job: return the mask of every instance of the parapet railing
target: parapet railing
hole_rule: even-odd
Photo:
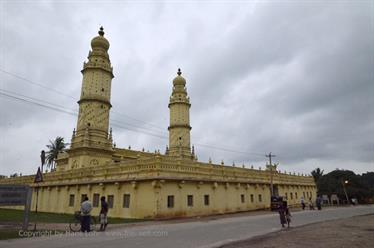
[[[256,184],[270,184],[270,171],[218,165],[209,163],[203,163],[190,160],[177,159],[159,155],[149,158],[140,158],[133,160],[122,161],[119,163],[112,163],[102,166],[95,166],[63,171],[47,173],[44,176],[45,184],[56,184],[71,183],[85,181],[89,182],[130,180],[166,178],[172,178],[180,180],[203,180],[222,182],[232,182]],[[286,174],[273,171],[273,183],[286,186],[299,185],[310,187],[314,187],[315,185],[312,177],[300,176]],[[33,183],[34,176],[28,176],[24,177],[18,177],[14,178],[0,179],[0,183],[29,184]]]

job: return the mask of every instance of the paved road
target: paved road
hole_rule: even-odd
[[[5,241],[0,241],[0,247],[5,248],[51,248],[49,247],[64,248],[72,247],[82,248],[143,247],[178,247],[182,248],[189,247],[213,247],[238,240],[250,238],[254,236],[261,235],[281,229],[278,214],[272,214],[257,215],[223,218],[215,220],[211,220],[191,221],[183,223],[165,223],[149,224],[138,226],[130,226],[104,233],[97,233],[91,236],[83,236],[79,233],[77,237],[72,234],[66,234],[58,236],[50,236],[35,238],[18,239]],[[374,214],[374,205],[369,206],[362,206],[338,208],[325,209],[321,211],[302,211],[293,213],[292,226],[298,226],[321,221],[337,219],[367,214]]]

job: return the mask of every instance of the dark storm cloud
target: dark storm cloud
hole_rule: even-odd
[[[242,132],[249,142],[243,148],[249,151],[276,151],[281,154],[282,161],[286,163],[299,163],[307,159],[330,159],[338,157],[347,160],[352,159],[368,163],[368,169],[373,170],[373,132],[371,131],[373,120],[373,111],[368,107],[374,105],[373,98],[369,96],[374,92],[372,71],[373,37],[370,25],[370,9],[363,4],[335,5],[314,7],[310,6],[294,6],[290,8],[280,8],[280,6],[268,6],[265,13],[254,20],[249,15],[239,31],[230,35],[231,39],[223,43],[232,43],[227,49],[204,57],[209,59],[213,57],[213,63],[209,63],[205,60],[200,61],[199,67],[203,74],[198,80],[212,83],[203,83],[196,86],[196,92],[204,92],[204,97],[196,102],[209,108],[213,105],[220,105],[230,97],[241,97],[236,112],[227,113],[222,107],[221,117],[227,119],[223,125],[210,115],[201,114],[209,119],[199,127],[218,124],[222,127],[218,135],[222,136],[219,143],[228,142],[233,138],[233,146]],[[238,92],[232,96],[227,92],[232,91],[245,77],[247,80],[242,88],[242,94]],[[231,136],[227,136],[225,130],[230,130]],[[213,47],[211,51],[218,51],[217,47]],[[257,101],[252,101],[249,97],[255,97]],[[230,105],[231,111],[235,107]],[[220,114],[218,110],[214,115]],[[206,130],[201,130],[202,135]]]
[[[112,108],[111,117],[117,146],[154,151],[156,149],[163,151],[167,142],[168,111],[167,106],[171,90],[171,83],[178,67],[182,67],[192,104],[191,112],[192,140],[200,159],[205,161],[211,156],[214,162],[255,164],[264,167],[264,152],[275,152],[282,169],[309,173],[316,166],[322,166],[326,171],[337,168],[353,169],[359,172],[373,170],[374,139],[373,60],[372,1],[322,3],[304,2],[300,3],[270,2],[182,4],[172,3],[161,4],[112,2],[97,4],[91,7],[84,3],[23,2],[3,1],[1,5],[1,68],[64,93],[70,97],[49,91],[0,72],[1,88],[65,106],[69,109],[76,109],[82,80],[80,70],[90,48],[90,42],[99,25],[103,25],[111,46],[109,51],[115,75],[112,85]],[[40,151],[51,138],[62,135],[68,143],[77,117],[0,97],[1,107],[0,129],[4,134],[0,142],[1,158],[1,174],[9,174],[14,171],[33,172]],[[32,146],[20,145],[25,138]],[[221,147],[222,151],[204,145]],[[235,150],[247,153],[229,152],[224,150]]]

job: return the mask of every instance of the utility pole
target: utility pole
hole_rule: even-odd
[[[276,157],[276,155],[272,155],[271,152],[267,155],[264,155],[269,158],[270,174],[270,184],[271,196],[275,195],[274,194],[273,189],[273,179],[272,164],[272,160],[271,162],[272,157]]]

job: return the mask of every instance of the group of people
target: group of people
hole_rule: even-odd
[[[316,205],[318,210],[321,210],[322,208],[322,198],[319,196],[317,196],[316,201]],[[309,198],[308,205],[309,205],[309,209],[311,210],[315,210],[314,205],[312,199],[313,198]],[[300,203],[301,203],[302,210],[305,210],[306,205],[305,202],[304,197],[301,197]]]
[[[91,219],[92,203],[90,202],[88,197],[86,196],[81,204],[81,210],[80,208],[81,216],[81,231],[84,232],[89,232],[91,231],[90,227],[91,223]],[[108,204],[105,200],[105,196],[100,197],[101,203],[100,217],[99,215],[100,221],[100,231],[105,231],[106,228],[108,224],[108,220],[107,216],[108,212]]]

